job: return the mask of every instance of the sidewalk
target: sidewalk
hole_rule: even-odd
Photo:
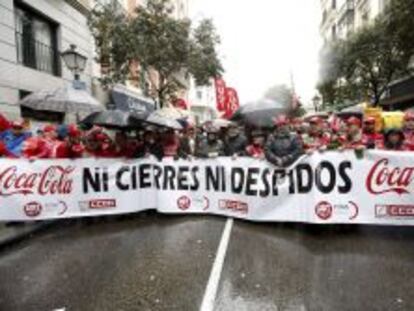
[[[42,230],[43,230],[50,226],[54,221],[43,221],[36,223],[24,223],[12,224],[0,223],[0,251],[6,247],[19,242]]]

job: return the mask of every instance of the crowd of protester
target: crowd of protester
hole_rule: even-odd
[[[190,124],[180,131],[148,125],[139,130],[126,132],[122,131],[113,132],[97,126],[87,129],[80,129],[76,124],[62,125],[46,125],[34,133],[27,129],[23,120],[9,122],[5,117],[0,117],[0,156],[10,158],[26,158],[30,160],[57,158],[72,158],[93,157],[112,158],[116,157],[139,158],[153,156],[159,160],[167,157],[189,159],[194,158],[214,158],[220,156],[236,157],[244,156],[267,160],[277,166],[289,166],[301,155],[328,150],[342,150],[351,149],[355,150],[374,149],[409,151],[414,151],[414,112],[406,112],[404,119],[404,127],[400,129],[389,129],[382,133],[376,131],[376,119],[369,117],[364,118],[352,117],[343,120],[336,117],[328,119],[315,116],[306,121],[300,118],[289,118],[283,114],[275,117],[273,129],[253,128],[243,128],[234,122],[223,128],[215,127],[211,121],[197,127]]]

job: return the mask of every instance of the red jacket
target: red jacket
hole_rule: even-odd
[[[316,150],[320,149],[329,145],[331,140],[331,136],[327,133],[325,132],[318,135],[310,135],[306,138],[304,139],[302,138],[305,150]]]
[[[180,146],[180,142],[178,137],[175,136],[173,140],[168,141],[164,141],[163,146],[164,156],[169,157],[173,157],[178,155],[178,150]]]
[[[404,131],[405,140],[404,142],[404,146],[405,150],[410,151],[414,151],[414,131]]]
[[[384,137],[382,134],[378,133],[364,133],[362,136],[362,142],[367,148],[371,148],[375,149],[376,148],[383,148],[384,142]]]
[[[76,158],[80,158],[82,157],[85,150],[84,146],[81,144],[71,145],[67,142],[62,142],[57,146],[56,151],[56,158],[72,158],[70,159]]]
[[[251,157],[256,158],[260,158],[264,157],[264,147],[262,146],[258,146],[251,144],[246,147],[246,154]]]
[[[38,137],[31,137],[26,140],[23,145],[22,150],[22,155],[27,158],[37,158],[41,159],[50,158],[55,158],[56,154],[56,149],[59,143],[58,141],[50,140],[44,138]]]

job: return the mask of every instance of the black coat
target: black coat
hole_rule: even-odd
[[[247,140],[245,136],[239,134],[239,135],[233,138],[231,137],[227,137],[224,143],[224,154],[227,156],[239,155],[243,155],[247,146]]]
[[[297,135],[292,133],[285,133],[287,134],[273,135],[269,137],[265,147],[265,155],[267,160],[271,163],[277,166],[285,167],[289,166],[295,162],[303,153],[303,147],[301,142]]]
[[[223,143],[221,140],[217,140],[213,143],[209,142],[207,138],[203,138],[200,142],[195,155],[201,158],[212,158],[218,156],[223,156],[224,154],[224,148]]]

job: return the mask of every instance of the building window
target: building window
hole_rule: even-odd
[[[337,29],[335,24],[333,27],[332,25],[332,31],[331,29],[332,33],[332,39],[336,39],[337,37]]]
[[[203,96],[202,95],[202,91],[201,90],[197,90],[197,98],[200,102],[201,101]]]
[[[57,25],[51,22],[45,18],[33,11],[29,8],[24,6],[16,5],[15,10],[16,34],[17,58],[18,62],[23,65],[37,70],[47,72],[56,76],[60,76],[60,59],[57,47]]]
[[[332,7],[331,5],[332,9],[336,9],[336,0],[332,0]]]

